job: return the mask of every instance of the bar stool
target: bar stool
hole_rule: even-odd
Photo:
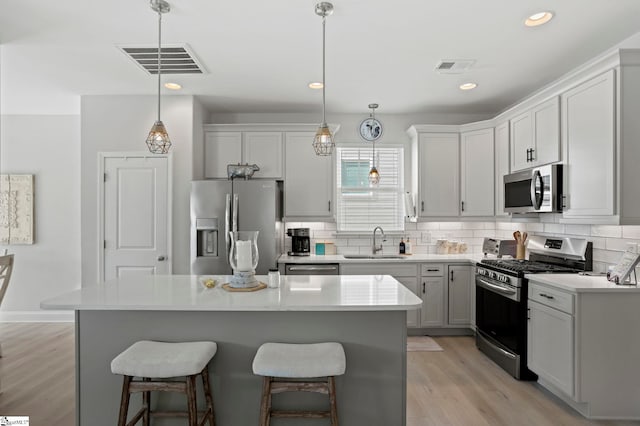
[[[149,426],[149,417],[187,417],[189,426],[203,425],[206,419],[210,426],[215,426],[213,402],[208,373],[208,363],[217,352],[217,344],[213,342],[189,342],[169,343],[153,341],[138,341],[114,358],[111,364],[112,373],[124,376],[118,424],[120,426],[133,426],[142,418],[144,426]],[[150,411],[150,391],[168,391],[185,393],[187,397],[187,411]],[[127,424],[127,419],[130,394],[136,392],[143,392],[143,406]],[[199,374],[202,379],[207,408],[204,412],[197,412],[196,391],[196,379]],[[167,381],[162,379],[185,377],[184,381]],[[199,413],[203,416],[199,424],[198,420]],[[133,381],[134,376],[143,379]]]
[[[346,362],[344,350],[341,344],[333,342],[327,343],[301,344],[263,343],[258,350],[253,360],[253,372],[257,375],[264,376],[260,420],[260,426],[268,426],[272,417],[303,418],[331,418],[331,426],[338,426],[338,422],[335,385],[335,376],[345,374]],[[328,394],[331,408],[327,411],[295,411],[273,410],[271,406],[272,400],[271,395],[290,391],[314,392]],[[314,379],[316,380],[300,380],[300,379]],[[327,378],[324,380],[317,380],[319,378]]]

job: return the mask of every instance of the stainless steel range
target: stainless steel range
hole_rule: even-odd
[[[476,266],[476,325],[477,329],[476,340],[477,347],[490,358],[517,379],[526,380],[534,380],[538,377],[527,368],[527,304],[528,280],[524,278],[524,274],[543,273],[573,273],[592,270],[592,243],[582,239],[533,236],[528,242],[529,260],[503,259],[484,259]]]

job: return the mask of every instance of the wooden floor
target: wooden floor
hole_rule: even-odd
[[[408,383],[407,426],[442,425],[587,425],[639,425],[640,422],[590,422],[533,383],[517,381],[495,365],[476,349],[471,337],[436,337],[435,340],[443,347],[443,352],[408,352]],[[30,416],[30,425],[74,426],[74,407],[74,324],[36,323],[2,323],[0,327],[0,339],[3,355],[0,361],[0,416],[11,415]],[[221,425],[226,426],[246,426],[242,425]]]

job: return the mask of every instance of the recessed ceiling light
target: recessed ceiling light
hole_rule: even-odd
[[[476,83],[468,82],[470,83],[465,83],[460,85],[459,88],[462,90],[471,90],[477,87],[477,85]]]
[[[323,83],[321,82],[311,82],[313,83],[309,83],[308,87],[312,89],[322,89],[323,87]]]
[[[171,82],[168,82],[164,84],[165,88],[172,90],[179,90],[183,87],[180,84]]]
[[[525,26],[532,27],[542,25],[550,21],[553,17],[553,13],[548,11],[543,12],[539,12],[531,15],[525,20]]]

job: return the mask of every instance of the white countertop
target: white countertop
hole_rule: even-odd
[[[205,288],[198,276],[180,275],[151,275],[119,278],[71,292],[41,302],[41,308],[59,310],[156,310],[179,311],[363,311],[412,310],[421,308],[422,300],[415,295],[391,276],[282,276],[280,288],[268,288],[253,292],[228,292],[220,286],[228,281],[230,276],[209,276],[216,279],[218,284],[212,289]],[[267,283],[267,276],[257,276],[258,280]]]
[[[593,276],[573,274],[528,274],[524,276],[531,281],[555,287],[561,289],[577,293],[584,292],[614,293],[623,292],[640,293],[640,286],[617,285],[607,280],[605,276]]]
[[[477,263],[482,259],[483,255],[474,253],[467,253],[463,254],[452,254],[448,255],[426,254],[398,255],[403,258],[378,258],[368,259],[366,258],[348,259],[341,255],[321,255],[299,256],[291,256],[284,254],[279,257],[278,263],[299,264],[345,263],[411,263],[434,262],[466,262]]]

